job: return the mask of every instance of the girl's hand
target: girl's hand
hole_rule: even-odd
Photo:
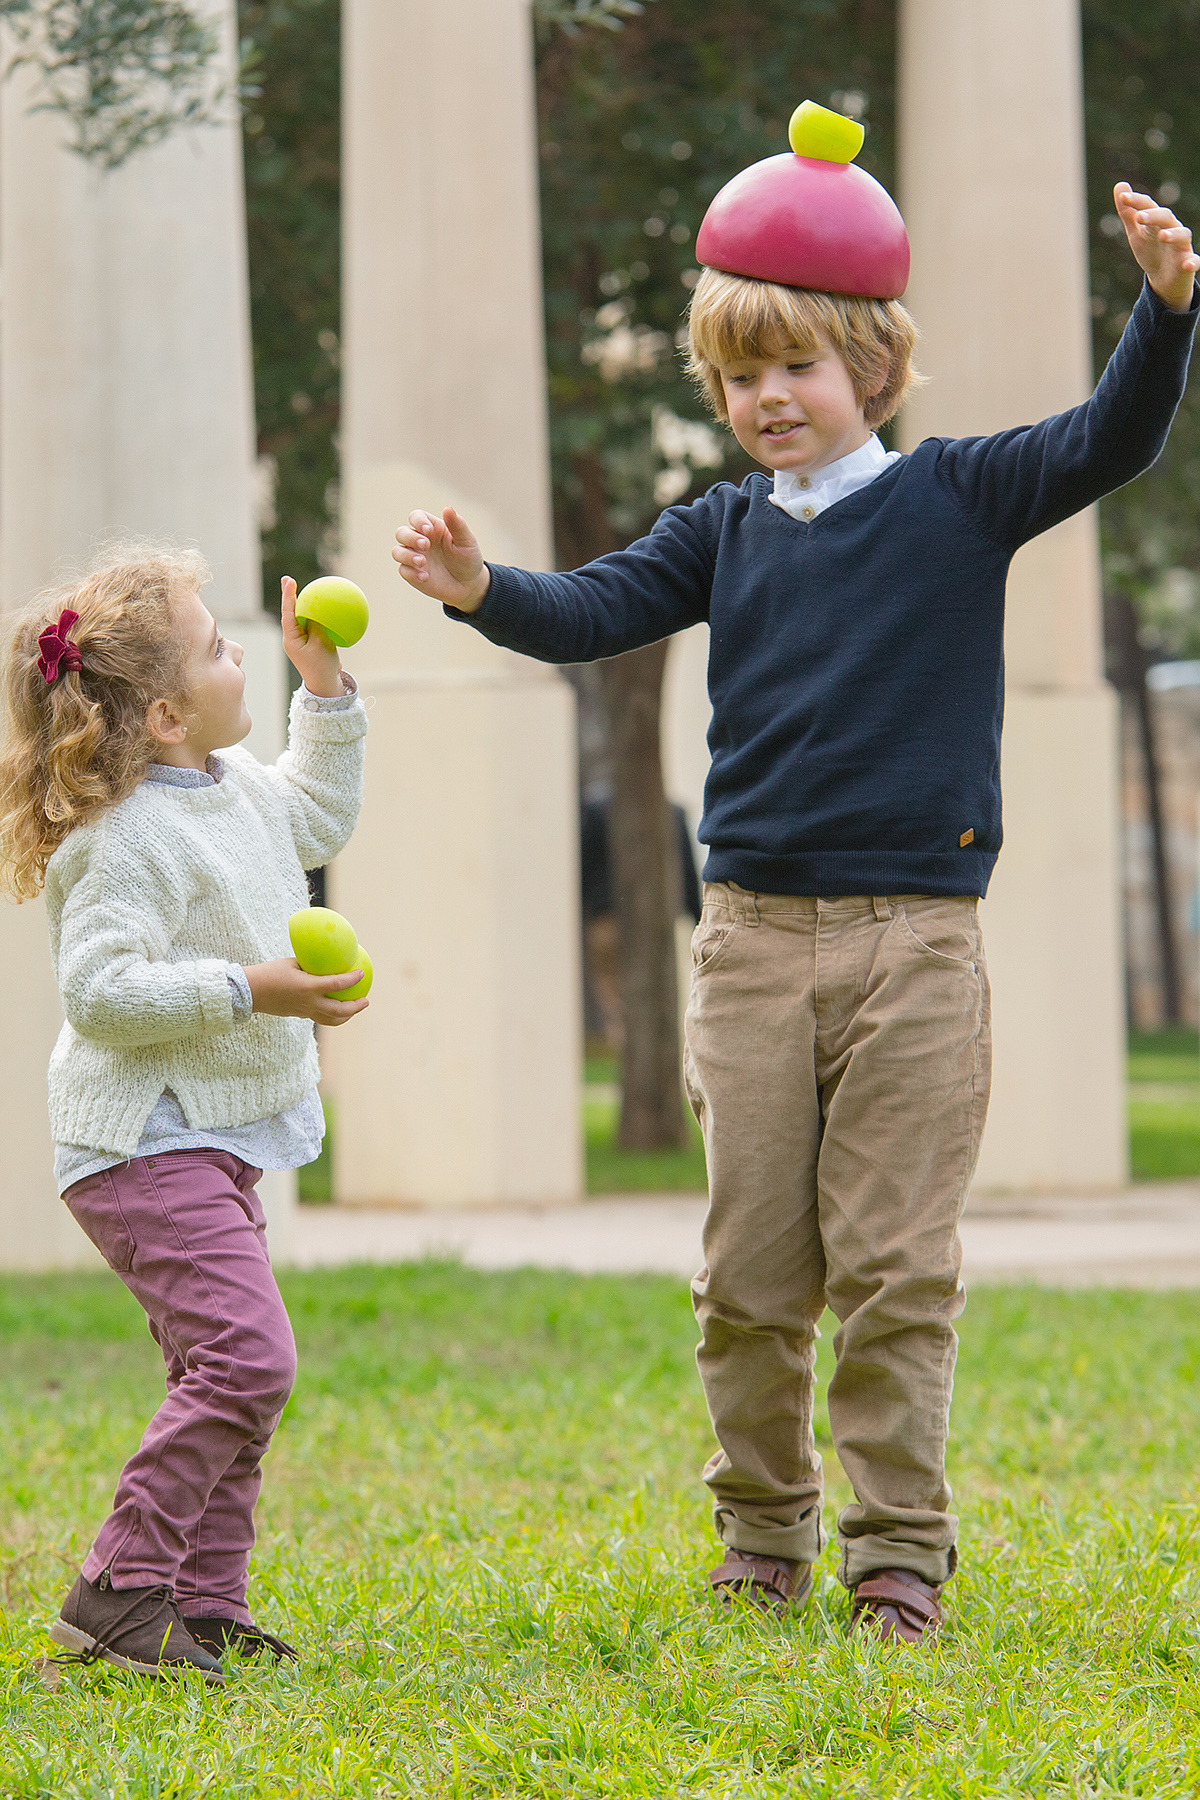
[[[340,698],[344,691],[341,680],[341,665],[338,653],[316,629],[308,629],[297,623],[295,611],[297,587],[293,578],[283,577],[281,587],[281,622],[285,651],[311,694],[328,698]]]
[[[440,517],[419,511],[409,514],[408,526],[396,530],[396,546],[391,553],[403,578],[413,587],[463,612],[472,613],[481,605],[490,584],[490,572],[485,565],[476,539],[454,507],[446,507]]]
[[[326,996],[354,985],[362,978],[363,971],[352,971],[337,975],[310,975],[301,970],[295,959],[280,959],[275,961],[243,968],[252,994],[253,1012],[278,1016],[307,1018],[320,1025],[335,1026],[343,1024],[370,1005],[367,998],[345,1003]]]
[[[1127,182],[1119,182],[1114,189],[1114,201],[1134,256],[1157,294],[1173,310],[1185,312],[1191,308],[1194,276],[1200,269],[1200,259],[1193,250],[1190,230],[1179,222],[1169,208],[1159,205],[1151,196],[1134,192]]]

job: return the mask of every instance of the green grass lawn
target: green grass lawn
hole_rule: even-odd
[[[615,1058],[589,1056],[585,1062],[583,1116],[588,1193],[707,1191],[707,1175],[702,1136],[689,1107],[683,1106],[685,1148],[645,1153],[621,1149],[617,1141],[620,1111],[619,1096],[620,1066]]]
[[[284,1277],[300,1347],[300,1380],[267,1463],[251,1598],[261,1622],[300,1646],[298,1668],[245,1667],[224,1690],[150,1683],[102,1669],[65,1671],[54,1688],[38,1672],[44,1633],[105,1510],[117,1468],[161,1392],[161,1368],[139,1312],[112,1277],[3,1278],[0,1296],[0,1795],[64,1800],[188,1800],[202,1796],[702,1796],[709,1800],[815,1796],[923,1800],[1040,1796],[1194,1796],[1200,1788],[1200,1569],[1195,1451],[1200,1438],[1200,1312],[1194,1296],[981,1290],[962,1321],[951,1472],[962,1517],[962,1560],[937,1653],[851,1644],[829,1553],[810,1609],[790,1622],[718,1616],[700,1593],[713,1552],[697,1470],[712,1445],[692,1361],[694,1330],[685,1286],[667,1279],[476,1273],[430,1264]],[[820,1421],[832,1510],[847,1492]]]
[[[1129,1048],[1130,1099],[1129,1106],[1131,1172],[1136,1179],[1186,1178],[1200,1175],[1200,1040],[1196,1031],[1179,1029],[1131,1036]]]

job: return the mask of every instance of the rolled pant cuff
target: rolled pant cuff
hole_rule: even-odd
[[[756,1526],[748,1524],[727,1509],[716,1508],[715,1523],[718,1536],[729,1547],[751,1554],[781,1558],[813,1564],[820,1555],[824,1541],[818,1512],[812,1513],[792,1526]]]
[[[895,1568],[910,1571],[932,1585],[941,1587],[953,1574],[957,1565],[957,1552],[953,1545],[941,1550],[918,1544],[900,1542],[877,1536],[864,1536],[847,1541],[842,1540],[838,1576],[844,1586],[851,1589],[871,1574],[883,1569]]]
[[[106,1562],[91,1552],[82,1566],[82,1572],[87,1580],[95,1587],[107,1568],[110,1573],[110,1586],[115,1589],[126,1590],[158,1586],[165,1586],[174,1590],[174,1573],[160,1568],[146,1568],[136,1562],[127,1566],[114,1567],[115,1558]]]

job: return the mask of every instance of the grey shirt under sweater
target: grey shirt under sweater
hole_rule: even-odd
[[[207,1149],[223,1150],[249,1165],[265,1170],[295,1169],[309,1163],[319,1154],[324,1134],[323,1109],[315,1087],[298,1104],[284,1112],[227,1131],[191,1129],[175,1094],[167,1087],[148,1116],[134,1155],[139,1158],[186,1150]],[[85,1146],[55,1144],[54,1175],[59,1195],[72,1185],[102,1170],[122,1164],[126,1159]],[[207,771],[153,763],[144,779],[179,786],[201,787],[216,785],[223,772],[219,757],[211,757]],[[227,966],[235,1020],[240,1023],[252,1013],[252,995],[243,969],[232,963]],[[304,693],[306,704],[314,711],[338,711],[355,704],[357,686],[346,676],[347,693],[333,700]]]

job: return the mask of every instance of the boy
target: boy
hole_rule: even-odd
[[[826,1302],[839,1320],[828,1403],[833,1440],[857,1499],[839,1515],[840,1577],[852,1593],[852,1621],[908,1643],[932,1636],[957,1553],[944,1460],[961,1291],[958,1222],[984,1126],[990,1075],[989,993],[976,911],[1001,844],[999,775],[1004,591],[1008,563],[1019,545],[1137,475],[1158,456],[1183,389],[1196,311],[1191,235],[1165,207],[1119,183],[1114,202],[1147,283],[1092,400],[1040,424],[981,439],[927,440],[909,455],[886,454],[872,430],[896,410],[911,379],[912,323],[896,299],[907,277],[907,244],[896,209],[864,172],[796,154],[754,165],[716,196],[696,245],[705,268],[689,309],[691,368],[742,447],[767,471],[665,511],[647,538],[566,575],[489,567],[460,515],[412,513],[392,552],[405,579],[498,644],[565,664],[619,654],[705,619],[710,622],[711,764],[701,836],[709,847],[685,1036],[687,1092],[704,1131],[710,1186],[703,1269],[693,1284],[702,1379],[720,1449],[705,1468],[725,1557],[709,1578],[715,1591],[778,1609],[804,1601],[821,1546],[821,1470],[811,1434],[815,1327]]]

